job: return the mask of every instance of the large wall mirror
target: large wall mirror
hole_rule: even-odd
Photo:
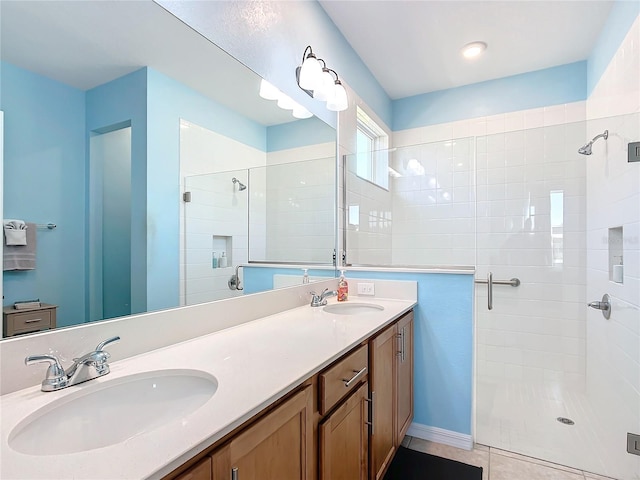
[[[204,302],[249,293],[230,289],[227,282],[239,266],[257,262],[331,266],[335,247],[336,131],[315,117],[301,119],[259,95],[261,78],[152,1],[106,2],[1,0],[0,5],[0,108],[4,113],[4,219],[21,220],[32,228],[27,246],[17,251],[4,244],[3,303],[5,310],[17,301],[36,299],[57,306],[57,327]],[[35,270],[15,259],[25,253],[35,260]],[[261,290],[258,283],[250,291]]]

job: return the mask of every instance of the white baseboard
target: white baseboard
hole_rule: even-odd
[[[424,425],[412,422],[406,434],[414,437],[467,450],[473,450],[473,440],[471,435],[447,430],[441,428]]]

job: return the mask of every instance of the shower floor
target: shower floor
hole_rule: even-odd
[[[598,419],[584,392],[578,392],[531,383],[493,383],[489,381],[477,381],[476,422],[475,442],[482,444],[526,455],[562,465],[616,478],[615,473],[620,474],[614,460],[620,456],[620,445],[616,445],[618,451],[612,451],[613,446],[603,440],[603,435],[599,435]],[[565,417],[574,421],[575,425],[566,425],[557,421],[557,417]]]

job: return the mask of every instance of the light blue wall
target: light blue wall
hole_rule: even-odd
[[[30,222],[44,223],[53,222],[59,226],[54,230],[37,230],[37,263],[35,271],[4,271],[4,306],[17,300],[39,298],[44,302],[58,305],[58,327],[84,322],[85,314],[84,279],[85,267],[84,221],[85,173],[85,140],[84,129],[85,113],[84,92],[70,87],[3,62],[1,68],[0,109],[4,111],[4,218],[18,218]]]
[[[147,198],[147,69],[143,68],[134,72],[92,89],[86,92],[86,123],[87,139],[91,133],[109,131],[121,126],[131,125],[131,180],[133,187],[131,195],[131,313],[146,312],[148,307],[147,292],[147,265],[148,261],[146,240],[148,227],[146,218]],[[87,271],[87,278],[91,278],[92,272]],[[89,241],[88,230],[85,241]]]
[[[589,95],[597,83],[604,73],[608,65],[623,41],[640,12],[640,1],[636,0],[618,0],[614,4],[608,17],[604,27],[599,36],[597,42],[588,59],[587,66],[587,89]]]
[[[415,409],[414,422],[470,435],[472,430],[473,354],[473,275],[418,273],[395,273],[379,271],[348,271],[345,276],[352,280],[350,288],[355,288],[353,280],[359,278],[393,280],[410,280],[418,282],[418,304],[415,309],[415,338],[414,397]],[[245,293],[252,293],[273,287],[273,275],[278,274],[300,275],[300,269],[264,268],[249,267],[244,270]],[[334,273],[326,271],[309,272],[312,276]]]
[[[324,122],[316,117],[312,117],[307,119],[294,121],[278,125],[267,127],[267,152],[270,152],[336,141],[336,131]]]
[[[477,117],[579,101],[586,99],[586,61],[575,63],[474,84],[405,98],[393,101],[393,117],[392,130],[396,131]]]
[[[248,67],[289,95],[331,126],[336,128],[336,114],[326,109],[326,104],[312,99],[297,86],[295,78],[295,68],[300,65],[305,47],[310,44],[318,57],[323,58],[332,69],[352,87],[365,102],[387,125],[391,125],[391,101],[378,82],[317,1],[221,2],[188,2],[172,0],[155,0]]]

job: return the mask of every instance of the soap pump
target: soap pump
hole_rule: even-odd
[[[338,288],[337,301],[341,302],[348,300],[348,283],[345,277],[345,270],[341,270],[341,273],[339,279]]]
[[[303,271],[302,283],[304,284],[308,284],[309,282],[308,268],[304,268]]]
[[[615,258],[619,258],[620,259],[620,263],[618,264],[614,264],[612,270],[613,270],[612,275],[612,280],[617,283],[623,283],[624,274],[623,273],[624,266],[623,265],[623,257],[621,256],[615,256]]]

